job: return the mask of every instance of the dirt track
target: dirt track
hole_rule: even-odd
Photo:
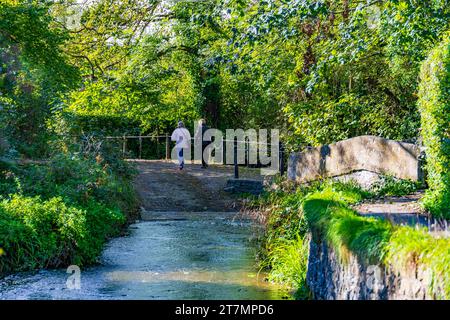
[[[220,166],[216,165],[210,166],[206,169],[202,169],[199,164],[187,164],[184,170],[178,170],[175,163],[163,161],[141,160],[132,160],[140,173],[135,180],[135,187],[139,194],[142,200],[142,206],[145,211],[160,211],[183,212],[191,211],[195,212],[204,211],[214,211],[219,212],[232,211],[236,211],[238,206],[238,201],[235,197],[223,191],[226,185],[226,181],[233,178],[233,166]],[[259,174],[259,170],[244,168],[240,168],[240,177],[244,178],[263,179]]]

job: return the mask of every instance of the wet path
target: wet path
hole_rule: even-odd
[[[264,281],[264,274],[259,274],[255,266],[255,248],[252,240],[256,227],[249,221],[236,218],[236,214],[230,211],[226,212],[204,211],[199,212],[185,211],[161,211],[168,208],[163,200],[163,207],[154,207],[155,200],[147,193],[149,201],[143,203],[147,210],[143,212],[141,221],[130,226],[129,236],[112,239],[106,246],[101,259],[101,265],[81,270],[80,289],[68,289],[66,282],[69,276],[64,270],[43,270],[36,273],[23,273],[9,276],[0,281],[0,299],[279,299],[287,295],[283,289]],[[190,194],[180,194],[179,198],[171,199],[182,204],[184,196],[190,199],[192,207],[204,207],[204,203],[212,203],[210,196],[214,191],[214,185],[210,180],[206,202],[199,202]],[[148,174],[148,179],[158,180],[158,175]],[[221,201],[233,200],[221,197]],[[222,185],[217,180],[217,189]],[[147,179],[137,182],[144,184]]]
[[[231,217],[211,216],[206,219],[172,220],[161,220],[147,221],[131,225],[130,236],[113,239],[106,247],[102,257],[102,265],[81,271],[81,290],[69,290],[66,285],[68,275],[65,270],[43,271],[33,274],[20,274],[8,277],[0,282],[0,298],[5,299],[278,299],[282,297],[284,291],[264,281],[264,275],[258,275],[254,265],[254,252],[251,244],[252,228],[247,221],[234,221]]]
[[[441,237],[449,237],[450,233],[448,227],[450,222],[443,219],[435,219],[422,208],[420,204],[420,200],[424,195],[424,190],[422,190],[411,194],[403,196],[388,196],[363,202],[352,207],[360,214],[360,215],[388,220],[394,225],[405,225],[418,228],[426,228],[433,235]]]

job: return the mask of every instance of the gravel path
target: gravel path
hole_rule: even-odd
[[[236,197],[224,191],[227,180],[233,178],[233,166],[224,166],[212,165],[203,170],[199,164],[187,164],[184,170],[179,170],[175,164],[169,161],[151,160],[129,160],[135,164],[140,173],[135,181],[135,187],[138,191],[143,203],[143,211],[157,211],[184,212],[191,211],[195,212],[210,211],[222,212],[231,211],[237,211],[239,208],[239,202]],[[244,178],[259,179],[263,178],[257,169],[240,168],[240,177]]]
[[[442,234],[442,232],[448,233],[448,222],[434,219],[420,207],[420,200],[423,196],[424,192],[420,191],[418,192],[404,196],[395,196],[385,197],[362,203],[353,207],[360,215],[367,216],[389,220],[392,224],[415,226],[428,228],[433,233]]]

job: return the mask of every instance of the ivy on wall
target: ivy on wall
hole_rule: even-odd
[[[421,121],[422,133],[427,155],[427,166],[428,176],[427,180],[429,188],[424,199],[424,205],[434,216],[439,217],[450,218],[450,102],[450,34],[447,34],[443,41],[432,51],[422,65],[420,76],[419,99],[418,104],[421,115]]]

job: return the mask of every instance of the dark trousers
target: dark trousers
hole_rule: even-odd
[[[209,144],[211,142],[203,142],[202,145],[202,165],[203,167],[207,167],[207,164],[204,157],[204,151]]]

